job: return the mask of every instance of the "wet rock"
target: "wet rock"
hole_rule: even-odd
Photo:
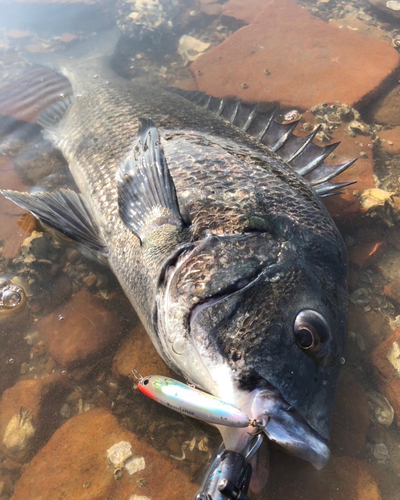
[[[394,409],[395,419],[398,426],[400,425],[400,328],[397,328],[391,336],[384,341],[373,351],[371,359],[379,380],[380,390],[387,398]]]
[[[193,498],[197,488],[184,473],[178,470],[175,462],[169,461],[142,439],[122,427],[110,412],[100,409],[93,409],[69,420],[55,432],[49,441],[34,458],[24,472],[16,486],[13,500],[30,500],[35,497],[44,500],[52,500],[56,498],[70,499],[109,498],[116,500],[125,500],[136,496],[159,500]],[[122,456],[119,465],[110,460],[110,455],[117,444],[126,443],[124,450],[129,452]],[[141,464],[134,473],[129,473],[129,464]],[[38,481],[38,477],[45,477],[46,481]]]
[[[400,155],[400,126],[392,129],[379,132],[379,136],[382,145],[385,150],[389,153],[395,155]]]
[[[49,352],[53,359],[63,366],[71,367],[90,362],[96,354],[100,354],[120,337],[122,328],[117,317],[111,312],[104,308],[104,302],[85,291],[81,291],[74,296],[68,304],[57,309],[49,315],[38,322],[37,327],[41,339],[46,342]]]
[[[384,95],[376,101],[373,105],[371,109],[371,120],[379,124],[394,126],[400,126],[400,115],[398,112],[400,105],[400,86],[398,85],[388,93]]]
[[[318,103],[339,101],[358,106],[371,100],[383,83],[393,76],[393,72],[399,66],[399,56],[395,49],[382,41],[370,39],[356,32],[340,30],[316,18],[289,0],[271,0],[250,25],[240,29],[219,45],[206,52],[192,64],[191,69],[197,81],[199,89],[217,97],[235,96],[249,102],[277,101],[285,107],[307,109]],[[304,54],[314,54],[304,61]]]
[[[41,440],[47,439],[58,423],[57,417],[65,394],[69,386],[69,380],[63,375],[51,375],[41,379],[23,380],[3,393],[0,403],[0,440],[3,451],[14,460],[25,462],[36,450]]]
[[[332,500],[381,500],[378,485],[378,477],[377,470],[372,466],[360,460],[354,458],[333,456],[326,467],[322,471],[317,471],[311,466],[282,455],[275,461],[271,460],[271,467],[270,478],[267,486],[265,498],[271,497],[275,500],[285,500],[289,498],[313,500],[327,499]]]
[[[135,380],[132,374],[132,368],[136,369],[144,376],[152,374],[174,376],[173,372],[169,369],[161,359],[154,347],[147,333],[142,325],[138,325],[133,331],[129,333],[121,343],[114,357],[112,369],[114,374],[118,377],[128,378],[133,381]]]
[[[397,19],[400,19],[400,1],[396,0],[368,0],[371,5],[377,8],[386,14]]]
[[[342,372],[339,382],[334,410],[332,419],[331,438],[331,452],[336,455],[346,455],[354,457],[361,457],[365,451],[366,437],[370,422],[370,411],[367,396],[362,386],[350,372]]]

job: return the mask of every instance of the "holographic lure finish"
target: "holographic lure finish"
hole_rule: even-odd
[[[242,427],[254,426],[257,424],[237,407],[209,394],[168,377],[155,375],[140,378],[138,382],[138,388],[144,394],[155,401],[167,407],[180,413],[211,424],[222,425],[232,427]]]

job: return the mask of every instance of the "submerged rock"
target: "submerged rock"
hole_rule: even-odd
[[[302,8],[289,0],[271,0],[250,24],[240,29],[221,44],[209,50],[192,64],[191,69],[197,81],[199,89],[217,97],[236,96],[248,102],[277,101],[285,107],[307,109],[318,103],[339,101],[354,105],[369,102],[399,65],[399,56],[395,49],[385,42],[368,38],[356,32],[336,28],[314,17]]]
[[[31,380],[23,380],[4,392],[0,402],[0,431],[1,447],[7,455],[18,461],[26,461],[36,451],[41,439],[47,439],[56,426],[59,419],[55,418],[61,407],[64,395],[69,386],[68,378],[60,375]]]
[[[171,376],[174,377],[173,372],[167,367],[158,354],[143,326],[140,324],[130,333],[129,333],[121,343],[114,357],[112,368],[114,375],[134,380],[132,373],[132,368],[136,369],[144,376],[152,374]]]
[[[46,342],[49,352],[53,359],[63,366],[71,367],[91,361],[95,355],[100,353],[120,337],[122,328],[116,315],[104,308],[104,302],[86,291],[79,291],[68,304],[59,308],[38,322],[37,327],[40,337]]]
[[[197,488],[186,474],[176,468],[176,463],[168,460],[142,439],[122,427],[110,412],[100,409],[94,409],[72,418],[56,431],[48,442],[33,459],[22,475],[16,486],[13,500],[30,500],[37,497],[43,500],[53,500],[58,497],[67,500],[105,498],[116,500],[124,500],[143,497],[155,500],[185,499],[193,498]],[[123,452],[117,453],[116,448]],[[42,482],[39,478],[46,478]]]

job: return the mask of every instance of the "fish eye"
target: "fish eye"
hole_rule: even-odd
[[[321,343],[327,339],[329,335],[329,327],[324,317],[316,311],[312,310],[304,310],[297,314],[294,324],[294,333],[296,341],[299,347],[304,350],[315,350],[319,347]]]

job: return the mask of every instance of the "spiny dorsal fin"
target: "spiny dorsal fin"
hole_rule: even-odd
[[[52,193],[48,193],[44,192],[35,194],[6,190],[0,191],[5,197],[24,209],[30,212],[42,222],[46,225],[68,237],[74,241],[104,255],[108,253],[108,247],[101,237],[99,228],[93,218],[83,198],[80,194],[68,189],[61,189]]]
[[[164,224],[168,224],[182,227],[183,223],[179,209],[174,183],[169,171],[161,145],[158,130],[150,119],[141,118],[137,138],[130,153],[118,172],[118,192],[119,214],[125,225],[143,242],[147,233]]]
[[[298,137],[292,134],[298,122],[282,124],[275,121],[276,108],[271,111],[261,112],[257,105],[243,103],[239,100],[224,98],[216,98],[199,91],[187,91],[169,86],[167,90],[179,95],[188,100],[220,116],[258,140],[292,166],[296,172],[304,178],[315,190],[322,197],[338,194],[338,190],[357,181],[336,184],[328,182],[354,163],[355,159],[339,165],[329,165],[324,162],[325,158],[337,147],[338,143],[322,147],[316,145],[312,142],[319,129],[316,130],[307,137]]]

